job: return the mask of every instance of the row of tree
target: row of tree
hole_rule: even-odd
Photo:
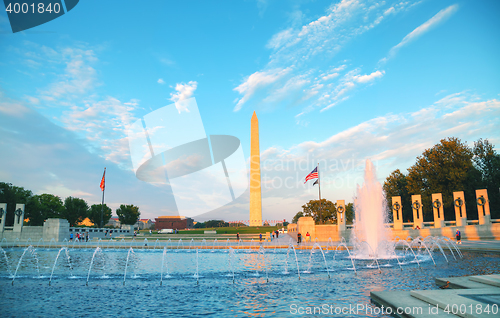
[[[225,227],[229,227],[230,225],[229,223],[222,220],[209,220],[205,222],[197,222],[194,226],[194,228],[206,228]]]
[[[80,198],[71,197],[67,197],[64,201],[59,197],[52,194],[45,194],[35,195],[29,190],[15,186],[9,183],[0,182],[0,203],[7,203],[6,227],[14,224],[14,216],[15,204],[25,204],[25,218],[29,219],[28,225],[35,226],[43,225],[44,221],[49,218],[60,218],[68,220],[70,226],[75,226],[87,217],[97,228],[101,223],[101,212],[103,224],[107,224],[112,214],[112,209],[106,205],[96,204],[89,206],[86,201]],[[122,205],[116,211],[117,216],[122,224],[135,224],[141,215],[138,207],[133,205]]]
[[[392,211],[392,196],[400,196],[403,204],[403,220],[409,222],[413,219],[411,194],[421,194],[422,200],[424,221],[433,221],[433,215],[431,195],[435,193],[442,193],[445,216],[445,220],[454,220],[453,191],[464,191],[468,219],[478,219],[475,189],[488,189],[491,218],[496,219],[500,218],[500,155],[494,149],[494,145],[487,140],[478,139],[472,148],[457,138],[451,137],[442,140],[430,149],[425,150],[421,156],[417,157],[415,164],[409,168],[406,174],[397,169],[388,176],[383,186],[388,211]],[[312,216],[316,223],[337,223],[336,216],[337,204],[323,198],[320,205],[320,200],[312,200],[302,206],[302,210],[294,216],[292,223],[296,223],[301,216]],[[353,203],[348,203],[345,208],[346,223],[351,223],[354,218],[354,210]],[[388,213],[391,221],[393,213]]]
[[[494,150],[494,146],[487,140],[478,139],[472,148],[457,138],[452,137],[442,140],[431,148],[424,151],[422,155],[416,158],[416,163],[408,169],[406,174],[397,169],[388,176],[383,187],[387,201],[389,211],[391,211],[392,196],[401,196],[403,208],[403,221],[413,220],[413,213],[411,205],[411,194],[421,194],[422,200],[424,221],[433,221],[432,200],[430,196],[434,193],[442,193],[445,220],[455,220],[453,201],[453,191],[464,191],[468,219],[478,219],[475,189],[487,189],[488,193],[491,215],[493,219],[500,218],[500,155]],[[391,219],[392,213],[388,213]]]
[[[310,200],[309,202],[302,206],[303,210],[296,213],[292,220],[292,223],[296,223],[300,217],[309,216],[313,218],[317,224],[330,223],[332,224],[337,223],[337,204],[325,199],[320,200]],[[347,223],[352,223],[354,216],[354,208],[353,203],[348,203],[345,207],[345,217]]]

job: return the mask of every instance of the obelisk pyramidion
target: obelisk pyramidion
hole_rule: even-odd
[[[258,118],[257,117],[255,111],[254,112],[251,121],[251,147],[250,170],[250,226],[262,226],[262,213],[261,190],[261,180],[260,161],[259,138]]]

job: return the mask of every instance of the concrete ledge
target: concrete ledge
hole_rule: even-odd
[[[494,286],[496,287],[500,287],[500,275],[494,274],[493,275],[489,275],[475,276],[470,277],[469,279],[472,281],[481,283]]]
[[[487,304],[475,300],[470,297],[463,297],[466,296],[470,296],[475,297],[484,295],[500,297],[500,288],[490,287],[492,288],[466,289],[429,290],[422,290],[410,291],[411,296],[427,303],[431,305],[431,307],[436,305],[443,310],[451,310],[454,308],[465,308],[462,312],[459,309],[456,313],[457,316],[466,318],[471,317],[498,317],[498,312],[495,314],[491,313],[478,312],[475,308],[485,308]]]
[[[472,281],[467,277],[449,277],[447,278],[436,278],[435,281],[438,286],[445,286],[449,281],[449,287],[455,289],[473,289],[489,287],[487,285],[477,282]]]
[[[439,308],[429,306],[427,302],[423,301],[411,296],[409,291],[389,291],[371,292],[370,297],[375,304],[386,307],[391,307],[393,311],[393,315],[397,317],[410,317],[427,318],[446,317],[450,317],[450,315]]]

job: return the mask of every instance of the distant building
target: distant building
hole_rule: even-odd
[[[151,229],[151,226],[153,226],[156,224],[149,219],[139,219],[135,225],[134,224],[134,229],[143,230],[147,229]]]
[[[155,218],[155,230],[168,229],[182,229],[193,228],[193,219],[184,217],[185,216],[161,216],[157,218]]]
[[[116,228],[120,228],[121,224],[121,222],[120,222],[118,217],[111,217],[108,222],[105,226],[111,226]]]

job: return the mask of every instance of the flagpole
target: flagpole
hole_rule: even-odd
[[[104,200],[105,184],[104,185],[104,186],[102,190],[103,194],[102,196],[101,213],[101,226],[99,227],[103,228],[103,216]],[[105,167],[103,177],[104,179],[106,169]]]
[[[320,207],[319,220],[319,224],[321,224],[322,220],[322,209],[321,196],[320,177],[319,166],[319,162],[317,165],[318,179],[319,199]]]

